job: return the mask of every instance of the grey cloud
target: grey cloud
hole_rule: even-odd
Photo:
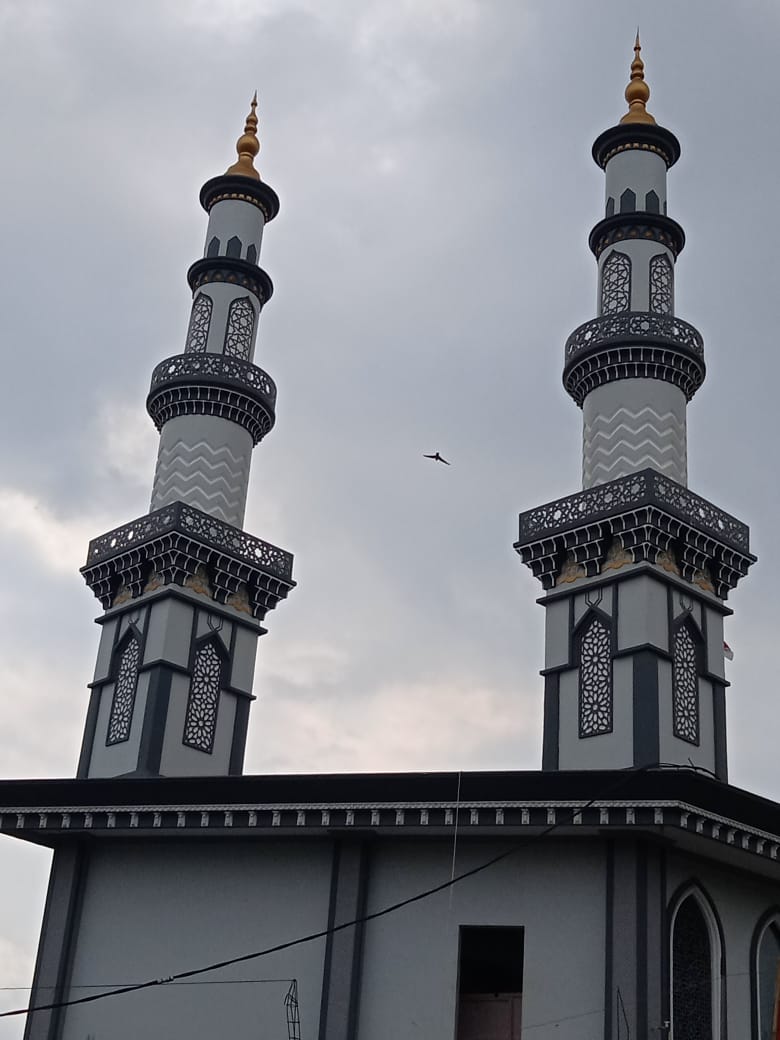
[[[280,193],[283,209],[265,237],[263,261],[277,288],[261,322],[258,359],[280,386],[278,426],[255,453],[247,528],[296,552],[297,589],[269,620],[260,658],[247,768],[258,770],[499,766],[533,768],[539,765],[542,631],[539,589],[511,551],[517,511],[578,488],[580,416],[560,387],[563,340],[594,312],[594,266],[585,243],[602,205],[603,179],[588,155],[593,137],[621,115],[634,27],[619,0],[547,4],[461,3],[400,4],[377,2],[114,5],[52,2],[6,6],[0,52],[4,150],[4,237],[0,260],[4,335],[1,486],[37,499],[47,514],[95,534],[147,510],[155,440],[140,432],[149,373],[158,360],[181,349],[188,316],[187,267],[200,253],[206,222],[196,200],[201,182],[228,166],[252,89],[261,89],[262,174]],[[682,138],[683,158],[670,176],[670,207],[690,236],[678,268],[678,310],[705,332],[710,375],[690,410],[690,486],[750,522],[761,561],[735,595],[726,634],[737,655],[729,670],[732,780],[776,797],[773,664],[780,562],[773,550],[780,501],[775,455],[777,282],[775,207],[778,137],[771,120],[778,14],[769,6],[659,2],[641,16],[652,112]],[[5,773],[73,773],[95,643],[90,619],[100,611],[75,574],[67,580],[24,543],[7,537],[0,551],[3,659],[14,662],[2,697]],[[30,913],[0,918],[0,935],[32,956],[44,874],[26,871],[28,851],[5,841],[0,871]],[[389,718],[413,732],[408,748],[387,737]],[[450,472],[420,459],[435,449],[454,461]],[[322,645],[334,646],[338,663],[321,658]]]

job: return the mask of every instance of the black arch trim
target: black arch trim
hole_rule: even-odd
[[[670,949],[672,934],[672,922],[675,912],[684,899],[692,895],[700,898],[710,911],[715,922],[718,933],[720,948],[720,963],[719,967],[720,983],[720,1040],[727,1040],[727,961],[725,935],[721,918],[713,899],[704,885],[695,877],[691,877],[676,888],[668,903],[665,936],[666,949]],[[671,962],[667,967],[667,976],[664,982],[668,992],[671,993]]]
[[[780,922],[780,905],[776,904],[763,913],[755,926],[751,939],[749,972],[751,995],[750,1005],[751,1009],[751,1040],[759,1040],[758,1030],[759,1026],[758,1015],[758,983],[757,962],[759,950],[759,945],[765,931],[774,918]]]

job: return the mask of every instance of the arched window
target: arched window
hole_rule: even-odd
[[[222,657],[213,639],[199,646],[195,654],[184,726],[183,744],[196,750],[211,754],[214,744],[222,678]]]
[[[689,618],[685,619],[675,628],[673,636],[672,697],[673,732],[675,736],[689,743],[698,745],[700,728],[699,695],[700,652],[701,638]]]
[[[633,212],[636,210],[636,196],[634,191],[630,189],[625,189],[620,197],[620,213]]]
[[[256,264],[257,260],[257,249],[254,244],[250,244],[247,250],[246,258],[249,263]]]
[[[581,738],[596,736],[612,732],[613,724],[612,641],[611,621],[598,613],[591,613],[584,621],[579,633],[579,734]]]
[[[755,1008],[757,1013],[756,1034],[759,1040],[775,1040],[780,1022],[780,914],[775,914],[769,921],[764,918],[764,922],[759,927],[754,946],[754,958],[753,969],[755,973]]]
[[[671,968],[672,1040],[720,1040],[720,936],[714,915],[704,900],[691,890],[678,904],[672,919],[671,946]]]
[[[219,254],[220,244],[219,240],[215,235],[210,241],[207,248],[206,256],[209,258],[215,257]]]
[[[657,194],[653,189],[645,195],[645,210],[649,212],[658,213],[660,212],[660,201]]]
[[[606,204],[606,217],[610,217],[614,215],[615,211],[615,199],[612,197],[608,197]]]
[[[602,269],[602,314],[611,314],[629,310],[630,306],[631,284],[631,259],[625,254],[613,249],[606,260]]]
[[[228,241],[226,251],[226,256],[234,258],[240,258],[242,249],[242,245],[240,240],[237,236],[233,236]]]
[[[667,314],[673,314],[673,272],[672,265],[665,253],[659,253],[651,258],[649,267],[650,273],[650,285],[649,290],[650,310],[658,313]]]
[[[138,677],[138,668],[140,656],[140,642],[136,633],[133,630],[118,653],[115,683],[107,729],[106,746],[114,745],[128,740],[130,735]]]
[[[213,305],[211,297],[204,293],[199,293],[193,303],[185,347],[185,352],[204,352],[206,348]]]
[[[248,360],[250,353],[255,316],[253,307],[248,297],[243,297],[233,301],[229,308],[227,326],[224,344],[224,354],[230,356]]]

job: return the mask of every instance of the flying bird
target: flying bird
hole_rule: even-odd
[[[439,462],[449,466],[450,464],[447,460],[442,457],[438,451],[433,454],[423,454],[423,457]]]

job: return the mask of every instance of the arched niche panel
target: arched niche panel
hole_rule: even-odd
[[[589,609],[579,623],[575,632],[576,659],[579,664],[578,710],[580,738],[594,737],[611,733],[613,729],[613,667],[614,635],[612,619],[599,610]]]
[[[630,256],[618,250],[613,250],[603,264],[601,276],[601,310],[603,315],[623,312],[630,310],[631,292],[631,280],[632,266]]]
[[[141,636],[132,625],[114,652],[114,687],[107,728],[105,743],[107,747],[125,742],[129,740],[134,711],[138,678],[138,670],[141,654]]]
[[[751,946],[751,1037],[757,1040],[774,1040],[780,1021],[780,906],[775,906],[762,915],[755,929]]]
[[[675,737],[695,746],[699,745],[701,728],[699,678],[703,669],[704,643],[701,632],[690,614],[682,616],[672,629],[672,713],[673,733]]]
[[[711,898],[697,882],[690,882],[680,888],[671,901],[669,919],[669,985],[671,1024],[670,1040],[725,1040],[724,1027],[726,960],[723,932],[717,912]]]

